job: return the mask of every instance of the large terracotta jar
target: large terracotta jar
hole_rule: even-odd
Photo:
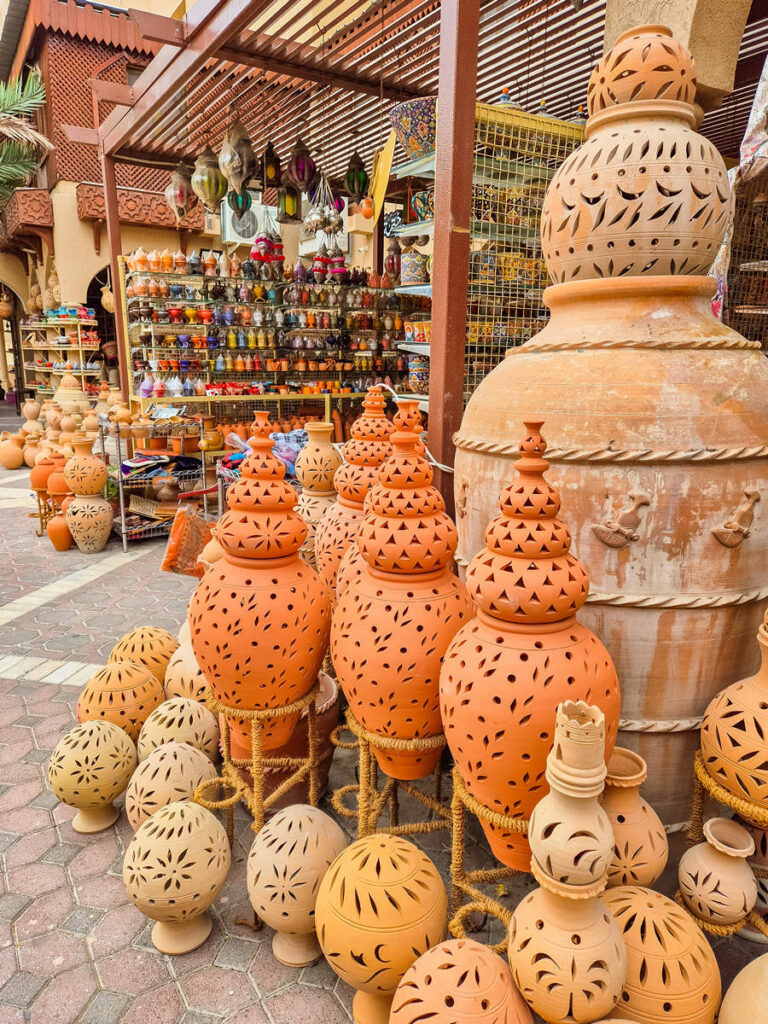
[[[591,78],[586,143],[563,162],[549,186],[542,217],[542,246],[553,285],[543,295],[552,317],[541,333],[510,353],[480,384],[468,404],[456,441],[455,485],[461,560],[466,564],[482,548],[483,532],[503,483],[510,478],[517,421],[546,419],[561,491],[579,529],[573,541],[591,576],[593,589],[581,619],[601,637],[615,661],[623,692],[622,718],[645,725],[620,739],[654,766],[645,794],[665,822],[685,821],[689,813],[698,719],[715,693],[755,667],[749,640],[758,622],[767,591],[768,521],[764,507],[768,428],[768,368],[758,346],[711,316],[712,279],[705,276],[727,227],[732,200],[723,162],[714,145],[694,131],[695,68],[691,56],[660,27],[626,34],[600,63]]]
[[[690,915],[673,901],[655,891],[638,887],[609,888],[602,896],[602,901],[619,925],[627,956],[626,981],[614,1016],[643,1024],[714,1024],[721,999],[721,984],[718,964],[707,938]]]
[[[730,818],[713,818],[706,822],[703,829],[705,841],[685,851],[679,863],[678,874],[680,890],[683,900],[696,917],[714,925],[731,925],[743,919],[754,908],[757,898],[757,882],[747,859],[755,853],[755,844],[749,832]]]
[[[82,432],[77,432],[73,438],[73,446],[75,454],[67,461],[64,470],[64,477],[70,491],[77,495],[96,495],[102,492],[107,482],[108,476],[108,470],[103,460],[92,453],[93,441]]]
[[[331,589],[335,589],[337,574],[342,557],[353,541],[363,517],[363,505],[370,487],[378,481],[380,466],[392,452],[390,438],[395,429],[394,425],[385,415],[385,399],[379,386],[369,388],[363,403],[364,412],[352,425],[350,441],[344,447],[344,463],[334,474],[334,486],[337,492],[336,502],[326,512],[315,533],[315,555],[317,567],[323,579]]]
[[[284,481],[285,464],[273,455],[268,413],[256,413],[252,453],[242,462],[241,478],[228,489],[228,510],[219,521],[216,535],[225,555],[208,570],[191,597],[188,615],[193,653],[215,696],[229,706],[256,710],[285,705],[305,695],[314,684],[327,649],[330,620],[330,594],[320,578],[298,555],[306,536],[306,526],[296,511],[296,491]],[[264,722],[262,730],[263,749],[271,750],[287,742],[297,725],[299,712]],[[251,725],[246,719],[229,718],[233,756],[248,756],[251,748]]]
[[[751,801],[768,810],[768,610],[758,630],[757,636],[761,657],[761,667],[754,675],[734,683],[719,693],[706,710],[701,727],[701,752],[707,772],[733,796]]]
[[[611,824],[614,838],[614,849],[608,872],[608,886],[635,885],[651,887],[664,871],[668,856],[668,840],[663,826],[657,814],[640,793],[640,788],[647,778],[647,765],[637,753],[616,746],[608,763],[602,805]]]
[[[65,516],[67,525],[79,550],[84,553],[96,553],[102,551],[109,539],[113,520],[113,510],[109,500],[99,496],[90,494],[81,496],[76,495],[67,507]]]
[[[547,447],[537,422],[529,422],[516,467],[517,477],[500,492],[499,513],[487,527],[485,548],[470,564],[466,582],[478,612],[458,633],[446,652],[440,677],[441,711],[446,739],[469,792],[491,811],[526,820],[547,791],[546,762],[553,740],[556,708],[562,700],[587,700],[601,708],[606,720],[605,758],[610,757],[617,735],[620,701],[619,684],[610,655],[594,633],[575,619],[589,592],[589,579],[583,564],[570,553],[571,534],[559,518],[560,494],[543,476],[549,465],[543,457]],[[505,865],[528,871],[531,851],[526,836],[481,822],[495,856]]]
[[[529,823],[533,874],[541,886],[526,896],[514,911],[509,928],[508,955],[514,981],[530,1007],[546,1021],[587,1023],[612,1012],[621,995],[626,969],[626,957],[619,927],[597,897],[605,885],[612,844],[609,823],[597,800],[605,780],[604,747],[605,719],[599,708],[570,700],[557,708],[554,742],[548,761],[547,776],[553,789],[537,806]]]
[[[403,427],[408,408],[396,415],[397,432],[391,436],[395,452],[381,467],[380,482],[372,488],[356,542],[366,562],[364,574],[351,581],[336,605],[331,632],[331,651],[336,674],[357,720],[372,734],[399,739],[423,738],[441,735],[438,683],[442,657],[455,633],[472,616],[472,605],[463,583],[451,571],[450,566],[457,539],[455,526],[446,513],[444,500],[432,483],[434,473],[420,451],[417,434]],[[433,771],[439,761],[441,749],[413,752],[387,750],[371,745],[380,767],[393,778],[404,780],[421,778]]]
[[[308,436],[308,442],[298,455],[295,465],[296,475],[303,488],[296,508],[307,525],[307,538],[301,548],[301,555],[310,566],[316,569],[315,546],[315,535],[317,528],[325,513],[336,501],[336,493],[333,482],[335,473],[342,463],[342,459],[332,442],[333,424],[325,422],[309,422],[304,426]]]
[[[14,434],[4,431],[0,437],[0,465],[7,470],[12,470],[20,468],[24,463],[24,457],[22,444],[23,440],[21,434]]]

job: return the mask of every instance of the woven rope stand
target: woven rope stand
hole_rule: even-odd
[[[303,780],[308,778],[309,804],[317,807],[320,793],[318,770],[319,747],[317,725],[317,698],[319,691],[319,679],[311,690],[298,700],[286,705],[267,709],[249,710],[229,706],[216,699],[210,689],[206,691],[206,704],[215,715],[250,721],[251,727],[251,759],[232,758],[228,728],[221,731],[223,759],[221,775],[198,786],[194,794],[194,801],[211,811],[226,810],[226,830],[231,847],[234,837],[234,807],[240,800],[246,805],[253,818],[251,826],[256,834],[264,825],[265,812],[287,792]],[[265,757],[262,745],[263,721],[298,713],[307,708],[308,753],[306,757]],[[264,793],[265,770],[269,768],[294,770],[268,797]],[[218,788],[226,794],[217,798],[207,795]],[[251,784],[243,777],[250,772]]]
[[[768,810],[746,799],[733,796],[708,774],[700,751],[695,754],[694,765],[694,791],[688,840],[690,846],[703,841],[704,807],[707,794],[717,802],[734,810],[740,817],[754,825],[763,828],[768,828]],[[768,921],[754,910],[735,923],[727,925],[719,925],[704,921],[695,915],[685,903],[679,890],[675,895],[676,902],[686,911],[705,933],[720,937],[731,937],[749,925],[768,938]],[[768,878],[768,870],[751,865],[753,872],[757,878]]]

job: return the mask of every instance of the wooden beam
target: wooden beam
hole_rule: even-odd
[[[91,78],[88,82],[94,94],[99,101],[107,102],[122,105],[128,107],[133,103],[135,97],[133,88],[126,84]]]
[[[120,386],[124,401],[128,401],[130,392],[129,379],[129,369],[126,364],[127,352],[127,341],[125,329],[125,319],[121,295],[118,258],[122,250],[117,188],[115,174],[115,161],[111,156],[102,154],[101,159],[105,198],[105,212],[113,294],[114,298],[117,350]]]
[[[437,123],[435,162],[435,211],[432,325],[430,381],[429,447],[437,462],[446,466],[454,465],[453,436],[460,426],[463,413],[467,295],[469,269],[471,209],[480,0],[443,0],[440,13],[439,117]],[[436,479],[451,515],[454,507],[453,474],[436,468]]]
[[[63,124],[60,126],[68,141],[77,144],[98,146],[99,142],[99,134],[97,129],[76,125]]]
[[[734,91],[745,86],[757,83],[759,81],[766,58],[766,53],[762,52],[740,60],[737,64],[734,79]]]
[[[183,46],[186,40],[187,33],[184,21],[133,8],[129,8],[127,13],[130,19],[136,24],[139,31],[146,40],[160,42],[166,45]]]

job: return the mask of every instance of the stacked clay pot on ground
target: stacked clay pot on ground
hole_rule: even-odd
[[[113,516],[111,504],[101,495],[108,478],[108,471],[104,461],[92,454],[92,441],[83,432],[74,433],[72,442],[75,453],[67,462],[63,472],[68,491],[74,494],[74,500],[68,504],[65,516],[67,525],[80,551],[87,553],[100,552],[106,544],[110,534]]]
[[[252,453],[243,461],[240,479],[230,487],[227,496],[229,509],[219,521],[218,537],[225,556],[205,574],[191,597],[188,616],[194,655],[217,700],[234,709],[264,710],[289,704],[304,696],[313,687],[327,649],[330,620],[330,594],[315,572],[298,555],[306,534],[306,525],[295,510],[297,492],[284,480],[285,465],[273,455],[268,413],[257,413]],[[298,723],[298,712],[264,721],[262,729],[262,748],[270,751],[288,741]],[[251,756],[251,723],[234,715],[228,718],[233,757]]]
[[[380,482],[371,489],[356,543],[365,561],[364,573],[351,581],[336,605],[331,632],[332,656],[337,675],[356,720],[372,734],[396,740],[428,739],[441,735],[438,682],[442,657],[453,636],[469,618],[473,609],[464,584],[449,570],[457,539],[456,528],[446,512],[444,500],[432,482],[434,473],[421,452],[418,436],[405,425],[412,421],[410,403],[403,403],[396,417],[397,432],[391,436],[395,452],[380,469]],[[442,748],[403,751],[377,746],[374,738],[372,748],[380,767],[393,778],[404,780],[422,778],[436,768]]]
[[[127,661],[115,661],[102,668],[87,682],[78,699],[77,716],[80,722],[102,719],[113,723],[122,729],[136,742],[142,727],[151,712],[163,702],[164,696],[162,686],[146,667]]]
[[[315,557],[318,570],[325,583],[335,592],[337,574],[343,556],[354,540],[363,517],[363,505],[369,490],[379,479],[379,468],[392,452],[390,438],[395,429],[394,424],[385,415],[385,399],[379,386],[369,388],[363,403],[363,413],[352,425],[350,441],[344,446],[344,464],[334,474],[334,486],[337,492],[336,500],[318,525],[315,536]]]
[[[138,755],[140,762],[154,750],[171,741],[188,744],[199,750],[212,762],[216,761],[218,756],[219,732],[216,718],[205,705],[191,698],[176,697],[164,701],[150,714],[142,726],[137,745]]]
[[[552,317],[542,331],[508,356],[483,379],[468,403],[456,441],[455,484],[461,563],[467,564],[483,546],[483,533],[503,484],[512,476],[516,422],[545,418],[563,500],[577,528],[575,547],[591,575],[592,595],[580,618],[602,639],[615,661],[623,692],[622,718],[647,726],[625,738],[653,768],[644,793],[665,823],[687,819],[693,784],[691,765],[698,741],[696,726],[671,731],[656,723],[696,720],[722,686],[753,671],[754,654],[749,645],[765,600],[768,522],[764,507],[768,424],[768,367],[760,348],[711,315],[712,279],[705,276],[728,226],[732,197],[723,160],[712,143],[694,131],[694,66],[691,56],[661,28],[629,32],[600,63],[591,80],[586,143],[563,162],[550,183],[542,215],[542,247],[553,284],[543,295]]]
[[[552,744],[556,707],[561,700],[586,700],[600,707],[606,718],[606,758],[611,754],[617,733],[620,702],[619,684],[611,657],[597,636],[575,619],[589,592],[589,578],[583,564],[570,553],[571,533],[559,518],[560,494],[544,476],[548,466],[540,422],[529,422],[516,467],[516,478],[503,489],[499,500],[500,514],[488,524],[485,548],[471,561],[466,585],[477,607],[477,615],[459,630],[445,654],[440,679],[441,712],[446,739],[470,794],[488,809],[513,818],[528,819],[537,802],[547,793],[546,760]],[[493,853],[503,863],[522,871],[530,868],[530,847],[524,834],[481,821]]]
[[[307,525],[307,537],[301,548],[301,555],[311,567],[317,568],[315,556],[315,536],[316,530],[325,513],[336,501],[336,492],[333,481],[336,470],[341,466],[343,460],[332,442],[333,424],[324,422],[309,422],[304,426],[308,436],[308,442],[296,458],[295,472],[302,489],[296,509]]]
[[[705,841],[685,851],[679,863],[678,874],[680,892],[685,903],[697,918],[710,924],[727,926],[743,920],[754,907],[757,899],[757,885],[755,877],[746,860],[755,853],[754,841],[750,833],[735,821],[724,818],[713,818],[706,822],[703,829]]]
[[[193,798],[197,786],[216,777],[216,771],[210,759],[201,751],[187,743],[170,741],[151,751],[139,764],[133,774],[127,787],[125,804],[127,817],[134,831],[148,818],[158,810],[170,803]]]
[[[0,466],[7,470],[13,470],[18,469],[24,464],[23,441],[21,434],[12,434],[4,430],[0,436]]]
[[[166,670],[171,657],[179,645],[179,641],[168,631],[160,627],[143,626],[135,628],[125,635],[117,642],[111,651],[109,662],[127,660],[146,667],[162,686],[164,682]]]
[[[651,887],[662,874],[666,865],[669,851],[667,836],[659,817],[640,793],[640,788],[647,777],[647,767],[639,754],[616,746],[608,762],[602,805],[611,823],[614,839],[614,850],[608,873],[608,885],[635,885]]]

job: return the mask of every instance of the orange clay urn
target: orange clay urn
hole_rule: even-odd
[[[363,517],[363,504],[371,486],[378,481],[379,468],[392,452],[390,438],[395,428],[385,414],[385,399],[379,386],[370,387],[363,402],[364,412],[353,424],[351,440],[343,447],[345,463],[336,470],[333,484],[337,492],[336,502],[327,510],[315,533],[315,557],[318,570],[326,583],[334,590],[341,559],[354,540]]]
[[[228,510],[219,521],[216,535],[224,553],[202,578],[190,601],[188,616],[194,655],[216,698],[228,706],[254,710],[286,705],[304,696],[314,684],[327,649],[330,623],[330,594],[318,576],[298,555],[308,529],[295,509],[297,492],[284,480],[285,466],[272,452],[268,414],[256,412],[251,454],[243,461],[240,479],[227,491]],[[298,722],[300,712],[263,721],[262,748],[268,751],[288,742]],[[229,718],[233,757],[250,755],[252,730],[247,719]]]
[[[432,485],[433,471],[423,456],[418,435],[406,427],[413,413],[405,402],[394,420],[398,429],[392,436],[394,453],[381,468],[380,482],[371,489],[357,542],[366,562],[364,573],[352,580],[337,602],[332,628],[332,655],[338,678],[357,721],[371,733],[398,740],[441,736],[438,684],[442,656],[458,629],[471,618],[473,608],[465,586],[449,568],[457,542],[456,528],[447,514],[441,493]],[[442,750],[395,751],[375,746],[371,745],[380,767],[394,779],[411,780],[427,776],[438,764]]]
[[[605,713],[605,757],[610,757],[617,735],[620,704],[619,682],[610,656],[597,636],[577,621],[576,614],[588,597],[589,579],[584,566],[570,553],[571,533],[559,518],[560,494],[544,477],[548,466],[540,422],[528,422],[516,465],[517,477],[500,492],[499,513],[486,528],[486,547],[470,562],[466,584],[478,612],[455,636],[445,655],[440,678],[441,710],[446,739],[469,792],[485,807],[509,817],[528,819],[539,800],[547,793],[546,762],[553,741],[556,708],[563,701],[589,701]],[[530,867],[530,848],[526,836],[482,821],[492,852],[504,864],[526,872]]]

